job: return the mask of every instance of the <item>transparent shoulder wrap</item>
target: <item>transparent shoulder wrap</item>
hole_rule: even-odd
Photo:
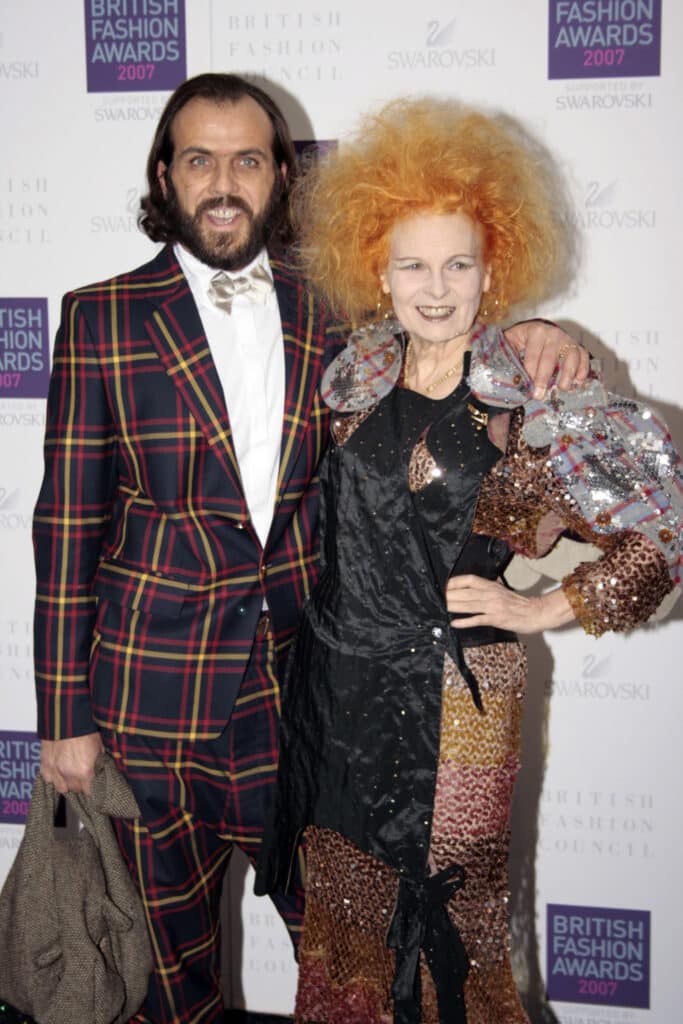
[[[350,334],[346,348],[337,356],[324,373],[321,386],[321,395],[326,405],[337,412],[346,413],[367,409],[389,394],[399,379],[403,360],[404,338],[400,324],[395,319],[372,322],[356,329]]]
[[[622,530],[637,530],[649,538],[664,554],[673,583],[681,584],[683,560],[683,464],[665,424],[652,410],[640,402],[607,392],[599,379],[590,379],[582,386],[565,392],[552,385],[544,401],[532,398],[532,383],[518,356],[498,329],[489,328],[473,341],[469,381],[472,391],[485,403],[502,408],[524,407],[523,437],[530,447],[548,447],[549,464],[565,489],[567,496],[596,533],[607,534]]]

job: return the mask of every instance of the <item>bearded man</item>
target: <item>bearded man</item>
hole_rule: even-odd
[[[315,582],[317,567],[318,466],[327,442],[328,414],[318,392],[322,371],[343,344],[344,334],[285,260],[291,233],[287,197],[295,171],[295,152],[284,117],[267,93],[235,75],[205,74],[186,81],[172,94],[161,116],[147,164],[149,193],[142,201],[140,224],[151,239],[166,244],[152,261],[129,273],[70,293],[64,298],[48,402],[44,479],[33,522],[37,577],[35,656],[43,776],[60,791],[88,791],[99,751],[110,751],[135,793],[142,814],[136,821],[115,823],[121,848],[144,901],[156,965],[146,1001],[134,1020],[151,1024],[222,1020],[218,951],[220,891],[227,859],[236,844],[254,861],[260,843],[265,800],[276,770],[280,682],[299,607]],[[585,374],[586,358],[555,328],[533,323],[516,328],[515,340],[542,389],[563,349],[565,380]],[[295,941],[303,912],[297,887],[289,895],[275,894],[275,902]]]

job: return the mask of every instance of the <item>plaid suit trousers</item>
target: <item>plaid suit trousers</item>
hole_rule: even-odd
[[[156,964],[146,1001],[133,1020],[142,1024],[168,1024],[222,1021],[223,1017],[219,962],[220,898],[226,865],[235,844],[254,862],[260,844],[266,797],[276,772],[279,707],[279,689],[274,669],[272,632],[259,636],[257,632],[248,667],[228,724],[218,739],[191,742],[108,732],[102,738],[129,782],[141,807],[141,819],[115,822],[119,841],[144,901]],[[296,944],[301,927],[304,894],[297,883],[288,895],[279,893],[272,897]]]

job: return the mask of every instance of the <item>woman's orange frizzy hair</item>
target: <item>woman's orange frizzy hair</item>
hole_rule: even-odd
[[[294,207],[300,238],[299,253],[306,275],[334,308],[359,322],[376,308],[380,293],[379,276],[387,264],[391,230],[396,222],[421,212],[444,213],[463,211],[482,227],[485,260],[492,270],[492,282],[480,317],[493,323],[502,320],[512,308],[540,301],[564,287],[571,274],[573,244],[568,227],[567,205],[559,172],[541,146],[510,118],[476,112],[450,100],[393,101],[376,115],[366,118],[355,135],[312,167],[295,192]]]

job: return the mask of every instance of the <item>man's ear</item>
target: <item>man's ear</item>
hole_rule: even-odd
[[[164,198],[167,198],[167,190],[166,175],[168,170],[167,165],[160,160],[157,165],[157,178]]]
[[[280,166],[280,171],[282,178],[283,182],[286,181],[288,173],[288,167],[286,163],[282,162]]]

